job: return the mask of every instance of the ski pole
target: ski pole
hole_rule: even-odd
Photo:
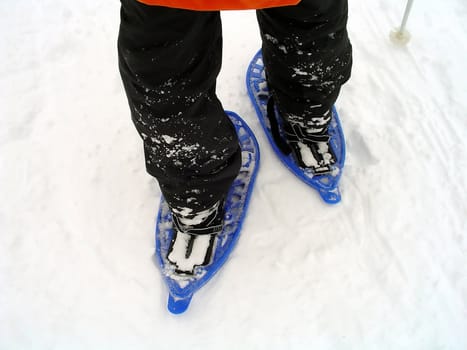
[[[404,45],[408,43],[411,37],[410,33],[406,30],[406,27],[408,19],[414,0],[408,0],[407,3],[402,21],[400,27],[393,30],[390,34],[390,39],[395,43],[400,45]]]

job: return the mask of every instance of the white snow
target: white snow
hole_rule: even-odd
[[[407,25],[413,37],[406,48],[396,47],[389,39],[389,32],[400,23],[405,2],[386,0],[350,1],[349,29],[354,49],[353,79],[343,88],[337,105],[347,140],[348,155],[341,186],[343,202],[331,207],[287,171],[271,151],[246,95],[244,79],[246,66],[261,44],[254,11],[224,13],[224,66],[218,81],[219,96],[227,109],[235,110],[249,123],[258,138],[262,152],[262,164],[240,240],[223,270],[196,294],[187,313],[176,317],[166,311],[167,290],[152,260],[154,248],[154,223],[160,192],[145,171],[141,141],[133,126],[118,72],[116,48],[119,9],[117,1],[94,1],[25,0],[0,2],[0,166],[0,349],[194,349],[317,349],[322,350],[467,349],[467,79],[467,5],[465,0],[417,1]]]
[[[170,144],[177,140],[177,139],[168,135],[163,135],[161,136],[167,144]]]
[[[186,255],[187,249],[190,239],[190,235],[185,233],[179,232],[173,246],[173,248],[168,257],[171,262],[175,264],[180,271],[188,272],[192,271],[196,265],[200,265],[204,262],[209,245],[211,235],[200,235],[195,237],[190,255],[187,257]]]
[[[298,142],[298,145],[300,152],[301,157],[304,163],[307,167],[317,167],[319,164],[317,160],[314,157],[312,153],[310,148],[305,144],[301,142]]]
[[[332,156],[329,150],[328,144],[325,142],[319,142],[318,145],[319,147],[318,152],[322,155],[324,163],[324,164],[329,165],[332,159]]]
[[[294,72],[295,72],[294,76],[297,75],[301,75],[305,76],[310,74],[309,73],[301,70],[298,68],[293,68]],[[314,80],[315,76],[314,75],[312,80]]]

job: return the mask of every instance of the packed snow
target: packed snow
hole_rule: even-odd
[[[171,250],[168,255],[168,260],[174,264],[179,271],[190,273],[194,271],[195,266],[203,265],[206,260],[212,236],[208,234],[196,236],[179,232]],[[191,243],[192,248],[187,248]]]
[[[245,75],[248,63],[261,45],[254,11],[223,13],[224,35],[224,60],[217,91],[226,109],[237,111],[249,124],[258,138],[262,153],[260,171],[239,242],[222,271],[195,295],[187,313],[175,317],[166,310],[167,289],[153,261],[155,220],[160,194],[155,182],[146,174],[141,140],[133,126],[118,72],[116,43],[119,21],[118,1],[17,0],[0,2],[0,216],[0,349],[227,349],[330,349],[387,350],[467,349],[467,31],[467,4],[466,0],[416,1],[407,26],[412,38],[406,47],[393,45],[388,35],[400,22],[406,1],[382,0],[350,0],[349,30],[354,50],[353,78],[343,87],[337,106],[347,141],[347,161],[341,181],[342,202],[335,206],[326,205],[316,193],[289,173],[272,152],[246,94]]]

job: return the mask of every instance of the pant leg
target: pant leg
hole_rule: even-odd
[[[298,5],[257,11],[257,16],[260,27],[263,42],[262,49],[269,87],[272,91],[276,103],[282,116],[292,124],[298,123],[302,126],[317,127],[318,133],[324,122],[329,122],[331,117],[322,119],[329,111],[336,100],[342,84],[346,82],[350,76],[352,61],[351,45],[349,41],[346,28],[348,9],[347,0],[302,0]]]
[[[235,130],[215,93],[216,79],[221,66],[222,36],[219,12],[199,12],[144,5],[134,0],[121,0],[121,22],[118,42],[119,68],[130,106],[133,121],[144,142],[146,166],[147,172],[157,178],[163,194],[171,207],[182,212],[200,211],[211,207],[225,196],[240,167],[241,155]]]

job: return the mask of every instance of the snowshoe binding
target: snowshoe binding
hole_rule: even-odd
[[[163,278],[169,289],[168,309],[171,313],[178,314],[183,313],[189,307],[193,294],[209,281],[223,265],[237,242],[249,202],[259,165],[259,147],[253,133],[248,126],[239,116],[232,112],[226,112],[236,129],[242,153],[242,165],[239,173],[233,183],[225,200],[222,212],[222,224],[218,233],[216,230],[195,235],[183,232],[183,223],[178,222],[174,223],[172,213],[165,199],[161,199],[156,225],[155,240],[156,246],[155,257],[160,268]],[[176,253],[181,250],[182,254]]]
[[[341,196],[338,186],[345,160],[345,141],[337,112],[334,106],[329,113],[330,121],[327,127],[318,133],[309,134],[306,128],[284,122],[279,113],[269,92],[266,79],[266,75],[261,50],[254,57],[248,68],[246,80],[248,93],[256,111],[261,124],[275,153],[280,159],[296,176],[316,190],[326,203],[333,204],[340,202]],[[326,114],[321,118],[327,118]]]

